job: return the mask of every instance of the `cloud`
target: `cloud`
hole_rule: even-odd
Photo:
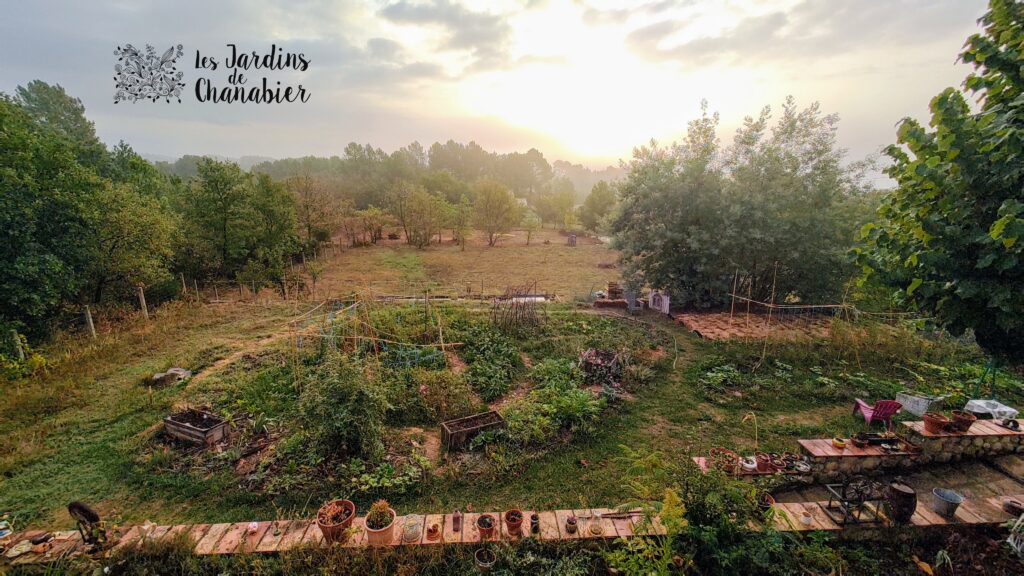
[[[885,46],[913,45],[946,38],[952,31],[969,29],[978,15],[978,6],[971,2],[954,1],[902,0],[890,2],[863,2],[859,0],[805,0],[791,8],[743,17],[733,26],[713,35],[704,35],[674,44],[673,38],[695,31],[692,19],[665,19],[632,30],[626,37],[626,46],[642,58],[652,61],[673,61],[684,65],[697,66],[744,61],[750,62],[785,61],[796,63]]]
[[[382,18],[396,24],[419,26],[439,26],[445,33],[445,39],[439,48],[450,50],[470,52],[474,60],[469,69],[476,70],[501,66],[508,61],[508,47],[512,34],[512,29],[504,15],[473,11],[459,4],[446,0],[436,0],[426,3],[414,3],[407,0],[402,0],[381,9],[378,13]]]

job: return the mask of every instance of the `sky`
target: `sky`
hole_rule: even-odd
[[[363,2],[228,0],[149,2],[136,0],[46,1],[0,0],[0,93],[36,79],[58,84],[82,101],[102,140],[111,144],[123,139],[144,155],[167,157],[194,154],[283,157],[341,155],[347,142],[369,143],[390,151],[414,141],[474,140],[486,149],[504,152],[537,148],[550,160],[563,159],[599,168],[629,157],[633,148],[653,138],[664,143],[679,139],[704,100],[721,115],[720,137],[727,144],[745,116],[757,114],[767,104],[778,110],[788,94],[804,105],[817,101],[825,112],[840,114],[839,141],[853,160],[877,153],[895,138],[895,123],[907,115],[926,120],[928,101],[945,87],[959,86],[970,69],[955,59],[986,7],[983,0],[650,0],[630,3],[589,0],[386,0]],[[198,102],[193,88],[200,77],[219,87],[228,87],[228,44],[263,55],[275,47],[308,58],[308,70],[247,70],[248,87],[267,77],[271,85],[303,85],[309,101],[271,104]],[[140,49],[151,43],[159,54],[178,43],[184,47],[176,68],[183,73],[182,102],[114,102],[115,49],[129,43]],[[195,68],[197,51],[222,63],[216,71]]]

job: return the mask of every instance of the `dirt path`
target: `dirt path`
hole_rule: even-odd
[[[240,348],[217,360],[197,374],[189,380],[188,387],[201,383],[210,375],[219,373],[240,359],[247,354],[254,353],[271,345],[292,335],[291,331],[286,330],[259,340],[247,343]]]

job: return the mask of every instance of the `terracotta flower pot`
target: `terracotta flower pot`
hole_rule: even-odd
[[[386,546],[392,544],[396,515],[394,510],[389,508],[391,518],[389,523],[384,527],[378,529],[374,529],[367,525],[365,528],[369,545],[374,546]]]
[[[522,511],[518,509],[510,509],[504,513],[504,519],[508,534],[515,536],[520,536],[524,516]]]
[[[941,414],[929,412],[924,414],[923,418],[925,431],[931,434],[940,434],[944,432],[950,421],[950,420]]]
[[[495,529],[497,524],[493,515],[488,514],[484,514],[476,518],[476,525],[480,535],[481,539],[489,539],[493,538]]]
[[[755,456],[757,468],[757,472],[766,472],[770,471],[772,467],[771,463],[770,458],[767,454],[761,453],[757,453]]]
[[[958,410],[951,411],[952,421],[949,426],[961,433],[966,433],[978,418],[969,412]]]
[[[316,523],[323,535],[326,542],[331,543],[342,543],[346,538],[346,532],[351,526],[356,516],[356,506],[350,500],[333,500],[326,503],[319,509],[316,519]]]

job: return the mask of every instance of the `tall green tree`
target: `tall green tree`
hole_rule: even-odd
[[[80,99],[72,97],[59,85],[51,85],[39,80],[33,80],[26,85],[16,87],[15,102],[30,115],[38,126],[52,130],[75,148],[76,159],[82,164],[93,169],[106,176],[106,148],[97,137],[94,124],[85,115],[85,109]]]
[[[615,206],[617,200],[614,189],[606,182],[602,180],[595,185],[579,209],[579,221],[586,230],[597,231],[601,225],[603,220],[608,216]]]
[[[476,200],[474,204],[474,220],[477,228],[482,230],[487,234],[489,246],[494,246],[501,234],[510,231],[520,220],[520,206],[510,190],[502,184],[493,180],[480,180],[474,186]]]
[[[1008,0],[994,0],[980,21],[985,31],[970,37],[959,59],[976,67],[965,83],[966,90],[980,99],[980,109],[973,111],[962,92],[949,87],[931,101],[931,130],[908,118],[899,123],[897,143],[886,150],[893,163],[887,172],[899,185],[880,207],[878,221],[863,228],[863,248],[855,252],[866,273],[895,289],[897,298],[929,315],[955,335],[972,328],[978,342],[988,353],[1017,362],[1024,360],[1024,212],[1024,52],[1024,5]]]
[[[98,214],[96,208],[104,184],[94,173],[78,164],[75,147],[52,130],[38,126],[30,115],[5,96],[0,95],[0,322],[11,324],[36,336],[44,334],[63,303],[75,298],[81,288],[93,251]]]
[[[162,206],[156,198],[141,195],[131,186],[119,184],[106,186],[98,197],[100,208],[95,224],[96,245],[88,269],[88,285],[92,302],[99,303],[107,293],[131,298],[135,285],[150,285],[170,279],[169,268],[172,256],[172,238],[176,225],[176,218]]]
[[[252,189],[249,175],[243,173],[236,164],[205,158],[198,164],[198,178],[193,184],[187,207],[187,219],[191,226],[191,233],[204,240],[211,248],[217,259],[214,268],[223,275],[233,272],[235,268],[243,263],[247,256],[246,241],[251,225],[251,199]]]
[[[855,273],[843,256],[853,244],[853,231],[839,218],[854,211],[838,210],[852,196],[864,193],[857,171],[842,164],[843,152],[834,143],[838,118],[822,114],[816,104],[801,110],[788,98],[774,124],[768,107],[756,118],[747,118],[728,150],[720,150],[717,135],[718,116],[706,114],[690,123],[684,143],[666,149],[655,144],[636,150],[627,179],[619,185],[621,206],[612,226],[630,282],[670,290],[679,304],[703,307],[721,306],[727,302],[737,275],[742,291],[766,302],[775,292],[776,299],[828,302],[840,297],[843,284]]]

